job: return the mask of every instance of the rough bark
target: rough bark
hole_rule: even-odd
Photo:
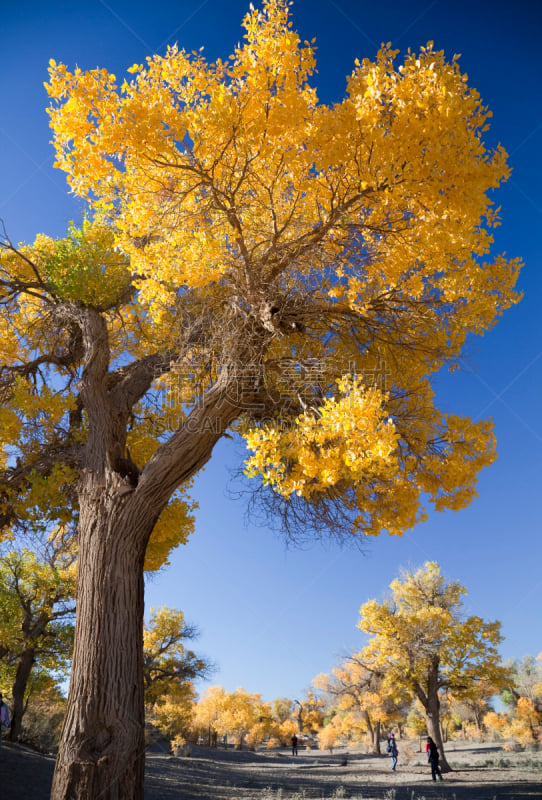
[[[129,508],[122,508],[122,496],[113,497],[104,492],[102,498],[82,515],[79,536],[79,579],[77,589],[77,620],[73,663],[67,709],[51,794],[53,800],[90,800],[98,797],[102,800],[136,800],[143,797],[144,743],[144,713],[142,657],[143,597],[143,563],[146,541],[154,523],[148,514],[141,514],[136,502]]]
[[[439,765],[442,772],[449,772],[453,770],[448,763],[446,757],[444,750],[441,732],[440,717],[439,682],[439,662],[438,657],[433,657],[428,670],[427,693],[422,697],[418,691],[418,696],[424,706],[426,714],[426,722],[428,734],[434,741],[439,751],[440,756]]]

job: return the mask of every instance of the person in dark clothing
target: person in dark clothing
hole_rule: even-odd
[[[428,756],[428,762],[431,767],[432,780],[436,782],[437,778],[441,781],[443,780],[439,765],[439,754],[438,749],[431,737],[427,737],[426,752]]]
[[[7,706],[3,700],[3,696],[0,692],[0,750],[1,748],[2,738],[2,734],[8,731],[10,726],[10,720],[9,711]]]
[[[388,738],[387,752],[389,753],[392,759],[392,771],[395,771],[397,763],[398,754],[398,750],[394,735],[395,734],[391,733]]]
[[[291,737],[292,747],[292,755],[295,755],[294,756],[298,754],[298,738],[296,734],[292,734],[294,735]]]

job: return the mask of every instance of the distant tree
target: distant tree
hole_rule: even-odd
[[[233,736],[238,749],[242,749],[245,738],[250,736],[250,744],[254,745],[263,738],[272,724],[271,707],[270,703],[263,703],[259,694],[251,694],[240,688],[233,692],[228,692],[219,686],[211,688],[204,693],[196,705],[194,716],[194,723],[202,732],[211,731],[217,736]]]
[[[293,700],[285,697],[279,697],[272,701],[271,705],[273,717],[279,724],[284,722],[289,719],[293,718],[294,714],[295,704]]]
[[[468,696],[464,696],[459,700],[454,697],[451,698],[451,702],[454,713],[459,714],[460,720],[472,720],[477,731],[481,732],[483,728],[483,717],[491,710],[491,700],[499,694],[499,689],[491,684],[487,679],[481,678],[474,686]]]
[[[366,730],[369,737],[372,752],[379,754],[382,727],[400,718],[409,696],[403,686],[397,687],[385,680],[386,672],[389,668],[387,664],[376,663],[375,659],[361,651],[342,661],[339,667],[333,669],[331,674],[318,676],[314,683],[320,689],[328,693],[334,698],[339,710],[348,713],[351,719],[351,723],[355,723],[356,718],[362,723],[356,727]]]
[[[542,718],[535,708],[533,701],[525,697],[520,696],[512,712],[504,713],[488,712],[484,718],[484,725],[488,731],[504,739],[512,739],[524,747],[535,746],[540,740],[542,736]]]
[[[512,672],[512,678],[508,686],[501,694],[501,699],[510,707],[508,713],[501,713],[489,712],[484,718],[484,724],[488,730],[505,738],[513,739],[524,746],[535,745],[542,738],[542,653],[535,657],[528,655],[519,660],[507,662]]]
[[[143,639],[143,670],[145,686],[145,699],[147,704],[151,705],[164,695],[172,694],[186,682],[192,682],[196,679],[209,677],[214,668],[211,662],[187,648],[186,643],[197,639],[198,633],[197,627],[186,622],[183,612],[172,608],[162,607],[158,609],[152,609],[149,624],[144,626]]]
[[[61,730],[66,708],[66,699],[62,692],[61,688],[50,674],[37,674],[33,671],[29,681],[29,687],[19,740],[42,752],[50,753],[57,751]]]
[[[70,662],[73,645],[75,600],[75,565],[76,557],[74,541],[58,531],[49,538],[41,556],[28,549],[10,551],[0,559],[0,653],[3,663],[3,681],[11,681],[12,719],[9,737],[12,741],[18,741],[30,690],[38,690],[41,680],[51,674],[66,673]]]
[[[191,680],[171,686],[165,694],[157,698],[153,704],[146,707],[148,721],[152,723],[163,735],[169,739],[172,747],[185,744],[192,734],[194,727],[194,713],[197,700],[197,693]]]
[[[522,697],[526,698],[532,702],[534,707],[538,713],[542,714],[542,652],[537,658],[530,655],[525,655],[522,659],[513,661],[507,663],[513,674],[513,678],[510,684],[501,694],[502,701],[512,709],[516,707],[519,700]]]
[[[292,735],[300,733],[299,722],[299,714],[302,713],[302,706],[299,701],[295,701],[285,697],[280,697],[271,702],[271,713],[272,721],[268,732],[274,741],[278,741],[282,746],[286,746],[290,745]]]
[[[214,668],[213,664],[187,647],[187,643],[197,639],[198,633],[197,627],[186,622],[183,612],[172,608],[162,607],[158,609],[152,609],[150,619],[143,632],[143,665],[145,688],[145,701],[148,718],[176,745],[182,744],[189,735],[192,725],[194,705],[198,696],[194,686],[194,680],[208,678]]]
[[[342,725],[342,720],[340,715],[336,715],[329,721],[317,730],[318,740],[318,747],[322,750],[328,750],[331,754],[334,748],[336,747],[344,733]]]
[[[302,701],[296,701],[297,705],[297,717],[299,732],[304,733],[315,734],[322,725],[325,717],[325,711],[322,699],[315,691],[309,689],[305,693]]]
[[[359,628],[371,637],[365,651],[377,663],[387,667],[385,680],[389,685],[408,689],[421,703],[425,711],[427,731],[438,746],[441,756],[441,767],[450,770],[444,753],[440,722],[441,692],[450,690],[456,698],[466,698],[476,695],[476,687],[481,680],[486,680],[496,687],[505,686],[510,679],[510,671],[502,666],[497,648],[502,640],[499,622],[485,622],[477,616],[464,617],[462,610],[462,599],[467,590],[457,582],[446,583],[436,562],[428,562],[416,572],[405,572],[402,578],[392,581],[390,599],[380,603],[373,599],[361,606]]]

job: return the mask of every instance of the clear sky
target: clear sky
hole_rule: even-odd
[[[481,475],[478,497],[467,510],[437,514],[399,539],[383,536],[366,544],[364,552],[319,544],[304,550],[290,550],[268,529],[246,526],[244,503],[227,496],[231,470],[238,466],[243,454],[237,443],[226,441],[217,446],[213,460],[194,485],[199,507],[194,537],[173,555],[171,566],[147,582],[147,607],[165,605],[180,608],[202,630],[198,648],[220,666],[213,680],[231,691],[240,685],[269,699],[282,695],[297,698],[319,672],[330,670],[337,658],[364,643],[356,626],[360,604],[373,597],[381,597],[400,569],[436,559],[446,576],[467,586],[466,612],[502,621],[504,658],[542,652],[542,589],[541,498],[542,424],[540,410],[542,368],[540,232],[542,228],[541,166],[542,132],[540,53],[542,49],[542,7],[532,0],[432,0],[370,3],[357,0],[295,0],[292,10],[294,25],[303,39],[317,38],[318,73],[314,80],[323,103],[341,99],[356,57],[374,57],[381,42],[391,41],[395,48],[416,50],[430,39],[450,57],[460,52],[462,67],[495,115],[486,141],[493,146],[501,142],[510,154],[513,177],[496,195],[504,224],[496,232],[496,250],[525,259],[520,285],[525,299],[504,315],[494,330],[471,342],[463,370],[436,378],[437,393],[442,410],[494,419],[500,459]],[[132,65],[176,42],[190,52],[204,46],[208,60],[229,55],[242,36],[240,24],[249,0],[48,0],[3,0],[0,24],[0,214],[13,241],[32,241],[37,232],[63,236],[68,220],[80,220],[83,204],[68,194],[63,172],[53,170],[44,85],[49,58],[86,69],[105,66],[119,77]]]

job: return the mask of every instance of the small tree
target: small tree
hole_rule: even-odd
[[[145,686],[145,700],[149,706],[165,695],[173,693],[187,681],[193,681],[198,678],[207,678],[214,668],[210,661],[198,655],[186,647],[186,643],[197,638],[198,632],[196,627],[186,622],[182,611],[165,607],[158,609],[152,609],[150,619],[143,632],[143,670]]]
[[[441,692],[449,689],[457,698],[475,695],[477,685],[483,678],[496,687],[507,685],[511,673],[501,665],[497,648],[502,639],[499,622],[485,622],[479,617],[462,617],[462,599],[467,590],[457,582],[446,583],[436,562],[427,562],[424,567],[414,572],[405,572],[401,580],[394,580],[391,585],[391,598],[382,603],[372,600],[361,606],[359,628],[371,637],[364,653],[386,667],[386,681],[392,686],[403,687],[419,700],[425,711],[427,731],[439,748],[442,768],[450,770],[444,754],[440,721]]]
[[[331,675],[322,675],[315,679],[315,684],[335,698],[340,710],[361,718],[363,726],[369,737],[372,752],[377,754],[381,753],[380,740],[382,726],[396,720],[401,716],[402,708],[407,699],[407,694],[404,688],[395,687],[385,680],[387,665],[378,664],[372,659],[359,652],[344,660],[338,668],[334,668]]]
[[[254,746],[264,737],[272,725],[271,706],[267,703],[263,703],[259,694],[250,694],[240,687],[235,692],[228,692],[218,685],[206,691],[196,705],[194,715],[194,725],[202,732],[212,731],[217,736],[233,736],[237,749],[242,749],[245,738],[250,735],[250,745]]]
[[[500,714],[490,713],[485,716],[484,723],[487,728],[505,738],[513,739],[523,746],[532,745],[542,740],[542,653],[536,659],[529,655],[525,656],[520,660],[511,663],[512,678],[506,690],[501,694],[501,698],[510,708],[510,712]]]
[[[208,677],[214,666],[206,659],[196,654],[185,644],[197,638],[198,632],[196,627],[186,622],[183,612],[172,608],[163,607],[158,609],[152,609],[150,619],[143,632],[143,665],[145,688],[145,702],[148,715],[165,735],[179,743],[187,737],[192,726],[193,710],[197,695],[193,683],[195,679]]]
[[[315,692],[309,689],[305,693],[302,701],[295,701],[297,705],[296,717],[298,725],[298,733],[310,733],[314,734],[319,730],[323,723],[325,716],[324,706],[321,697]]]
[[[318,729],[318,747],[322,750],[329,750],[330,754],[337,745],[343,735],[342,720],[340,714],[332,718],[329,722]]]
[[[512,672],[513,676],[509,686],[501,693],[501,700],[513,710],[521,697],[529,699],[538,713],[542,716],[542,652],[536,659],[531,655],[526,655],[522,659],[509,662],[507,662]]]
[[[36,682],[34,674],[30,678],[31,688],[27,695],[27,700],[19,739],[23,742],[40,751],[49,753],[57,751],[61,730],[66,708],[66,700],[60,688],[50,675],[41,675]]]
[[[273,718],[280,724],[281,724],[287,720],[292,719],[294,715],[294,710],[295,704],[293,700],[285,697],[279,697],[272,701],[271,706]]]
[[[49,537],[49,539],[41,557],[29,549],[10,552],[0,558],[0,654],[4,663],[4,681],[11,680],[12,710],[12,722],[8,738],[18,741],[30,689],[39,687],[39,676],[44,677],[49,673],[66,673],[70,662],[73,644],[75,601],[75,543],[73,538],[66,538],[60,530]]]

